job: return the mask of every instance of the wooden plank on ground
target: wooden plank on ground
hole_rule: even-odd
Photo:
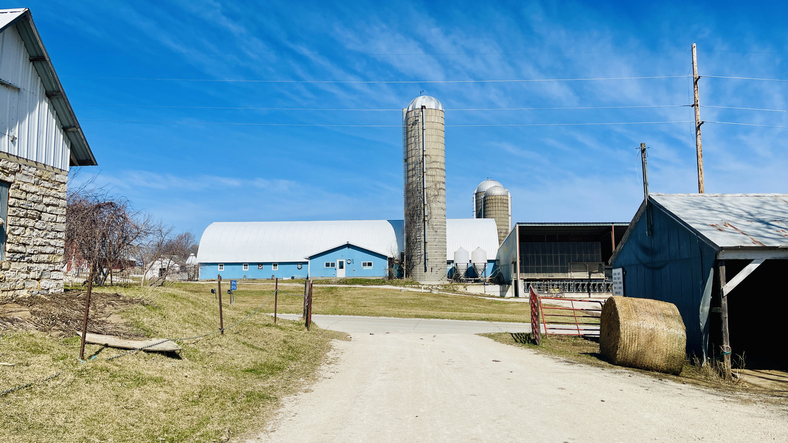
[[[143,351],[160,352],[178,352],[183,349],[175,342],[169,341],[161,343],[164,339],[157,338],[145,340],[132,340],[122,339],[118,337],[91,333],[86,333],[86,343],[102,345],[115,348],[128,349],[136,349],[158,343],[154,346],[146,347]]]

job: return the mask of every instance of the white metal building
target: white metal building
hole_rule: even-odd
[[[22,295],[43,294],[62,291],[63,281],[62,263],[65,250],[66,188],[69,167],[97,164],[68,100],[28,9],[0,9],[0,270],[0,298],[11,298]]]
[[[197,259],[200,264],[200,279],[212,279],[220,275],[224,278],[251,278],[360,277],[384,277],[388,275],[393,261],[399,258],[404,248],[403,220],[365,220],[359,221],[232,222],[219,222],[211,224],[202,235]],[[481,246],[493,262],[498,248],[495,222],[491,219],[449,219],[447,225],[446,264],[450,265],[455,251],[461,247],[471,251]]]

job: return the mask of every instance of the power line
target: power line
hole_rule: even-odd
[[[440,84],[497,83],[559,82],[602,81],[632,80],[685,78],[684,74],[673,76],[658,76],[591,78],[563,78],[541,79],[500,79],[478,80],[273,80],[251,79],[204,79],[170,78],[124,77],[92,76],[63,76],[63,77],[84,79],[103,80],[146,81],[189,82],[238,83],[288,84]]]
[[[148,108],[171,109],[207,109],[230,110],[249,110],[272,111],[313,111],[336,112],[400,112],[402,108],[298,108],[276,107],[247,107],[213,106],[169,105],[120,104],[96,104],[74,103],[83,106],[110,107],[129,107]],[[454,112],[477,111],[519,111],[542,110],[583,110],[606,109],[637,109],[658,108],[687,107],[691,105],[677,104],[669,105],[642,105],[620,106],[580,106],[558,107],[521,107],[499,108],[447,108],[444,110]]]
[[[788,126],[781,126],[769,125],[749,123],[736,122],[714,121],[705,121],[705,123],[711,123],[727,125],[745,126],[760,127],[773,128],[784,129],[788,129]]]
[[[400,124],[337,124],[283,123],[264,123],[242,122],[215,122],[195,121],[191,122],[179,121],[154,121],[132,120],[92,119],[82,119],[86,121],[124,123],[157,124],[205,125],[255,126],[278,127],[340,127],[363,128],[392,127],[401,128]],[[621,125],[642,125],[665,124],[674,124],[693,123],[690,121],[651,121],[649,122],[604,122],[558,123],[533,123],[511,124],[470,124],[444,125],[447,127],[518,127],[541,126],[598,126]]]
[[[723,109],[740,110],[754,111],[775,112],[779,112],[784,113],[788,112],[788,110],[775,109],[757,108],[739,107],[721,106],[717,106],[705,105],[702,107],[707,108]]]
[[[702,77],[708,78],[727,79],[742,80],[763,81],[786,82],[788,82],[788,79],[763,78],[748,77],[728,76],[702,75]]]

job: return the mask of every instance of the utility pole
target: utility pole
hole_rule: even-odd
[[[646,147],[645,143],[641,143],[640,148],[642,167],[643,179],[644,195],[644,199],[647,199],[649,194],[648,188],[647,165]]]
[[[693,83],[694,91],[694,103],[693,105],[695,113],[695,124],[696,146],[697,159],[698,181],[698,190],[702,195],[705,191],[704,182],[703,161],[701,137],[701,126],[703,123],[700,119],[699,92],[699,79],[697,63],[696,44],[692,43],[692,50]]]
[[[646,212],[646,232],[647,236],[650,236],[652,231],[652,225],[651,214],[648,205],[648,198],[649,194],[648,187],[647,166],[647,162],[646,147],[645,143],[640,143],[640,149],[642,166],[643,178],[644,202],[646,206],[645,210]]]

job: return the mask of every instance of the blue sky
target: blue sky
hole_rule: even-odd
[[[643,198],[638,147],[644,141],[648,147],[651,192],[697,192],[691,82],[691,43],[698,44],[701,95],[706,191],[715,193],[786,192],[786,97],[788,82],[716,78],[710,76],[784,79],[788,39],[783,3],[744,7],[722,2],[511,2],[343,2],[101,1],[0,1],[0,8],[28,6],[100,166],[80,168],[75,184],[90,179],[179,230],[190,230],[198,236],[213,221],[402,219],[402,162],[401,109],[422,91],[441,100],[446,110],[447,214],[452,219],[472,216],[472,191],[487,176],[499,181],[512,192],[514,221],[629,221]],[[585,81],[521,81],[590,78],[618,79]],[[711,122],[756,124],[747,126]]]

